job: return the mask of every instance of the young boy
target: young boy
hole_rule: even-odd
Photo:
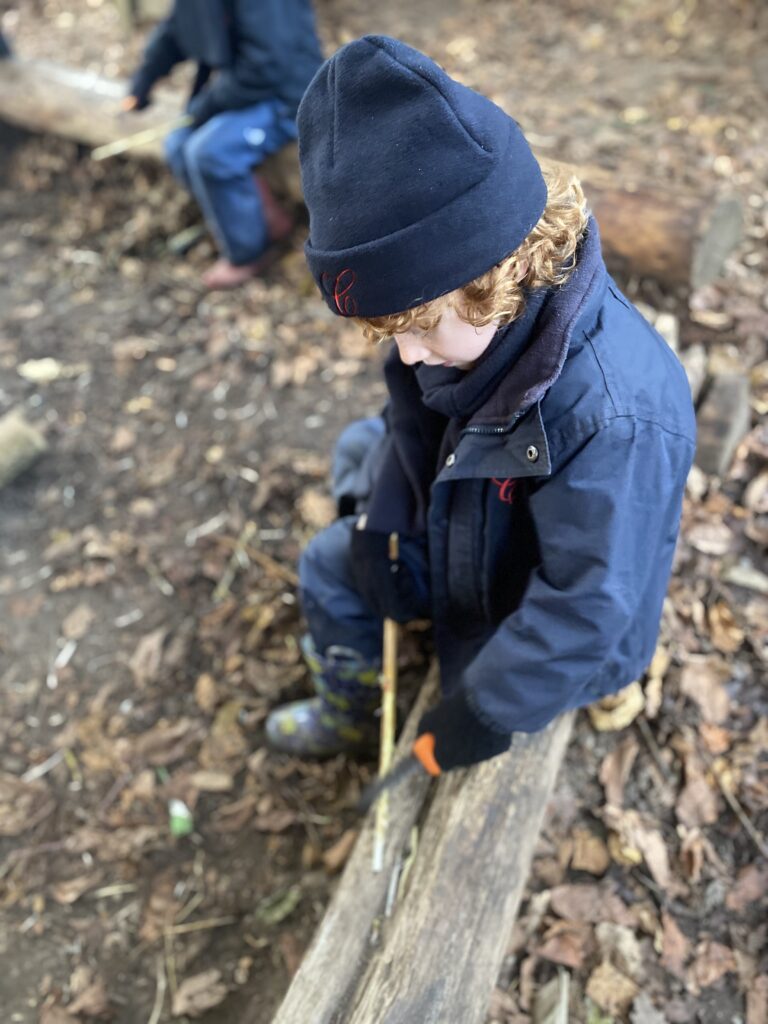
[[[303,603],[311,635],[303,642],[319,696],[273,711],[266,729],[272,745],[295,753],[323,755],[354,748],[367,741],[376,705],[382,618],[432,617],[444,696],[419,726],[421,760],[433,773],[486,760],[509,748],[512,731],[538,731],[561,712],[617,691],[643,673],[653,653],[678,530],[682,496],[695,445],[695,422],[686,375],[672,352],[621,293],[603,266],[597,224],[588,214],[579,182],[560,171],[540,169],[517,124],[492,102],[454,81],[424,55],[389,37],[365,37],[344,47],[318,71],[299,110],[300,157],[311,228],[306,259],[330,309],[359,320],[370,339],[395,341],[384,368],[390,396],[379,446],[365,445],[378,428],[369,421],[343,435],[335,464],[336,491],[356,513],[341,518],[310,543],[300,566]],[[399,533],[400,557],[393,567],[388,558],[388,534]]]
[[[279,209],[262,178],[252,172],[265,158],[296,138],[295,114],[304,90],[322,61],[310,0],[175,0],[171,13],[152,35],[123,107],[129,111],[146,108],[153,84],[179,62],[191,58],[199,63],[187,109],[194,123],[171,133],[165,141],[166,157],[174,175],[194,194],[223,255],[202,279],[209,288],[235,288],[260,272],[264,250],[291,231],[291,220]]]

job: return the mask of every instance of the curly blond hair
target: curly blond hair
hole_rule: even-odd
[[[526,290],[563,285],[574,269],[576,249],[586,227],[589,214],[585,197],[579,180],[570,170],[548,160],[541,165],[548,192],[547,202],[540,219],[519,247],[487,272],[456,291],[401,313],[371,318],[358,318],[367,339],[377,342],[413,329],[428,331],[436,326],[446,308],[453,304],[460,318],[478,328],[496,321],[500,326],[511,322],[523,313]]]

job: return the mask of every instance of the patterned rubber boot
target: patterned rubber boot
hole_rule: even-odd
[[[322,657],[316,650],[310,636],[301,639],[302,652],[311,672],[317,696],[285,705],[272,712],[267,719],[265,728],[269,744],[275,749],[299,756],[328,757],[341,753],[353,753],[375,749],[379,730],[374,715],[381,702],[380,666],[363,658],[354,650],[339,646],[330,647]]]

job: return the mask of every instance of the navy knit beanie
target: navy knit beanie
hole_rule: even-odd
[[[307,89],[298,112],[300,159],[304,194],[310,216],[310,236],[305,248],[308,265],[331,310],[343,316],[374,317],[402,312],[470,283],[515,250],[532,230],[544,210],[547,194],[541,171],[517,123],[490,100],[453,80],[427,56],[397,40],[383,36],[366,36],[343,47],[321,66]]]

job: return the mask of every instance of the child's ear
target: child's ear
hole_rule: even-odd
[[[530,265],[529,260],[522,260],[519,265],[517,271],[515,279],[518,283],[524,279],[528,272]]]

